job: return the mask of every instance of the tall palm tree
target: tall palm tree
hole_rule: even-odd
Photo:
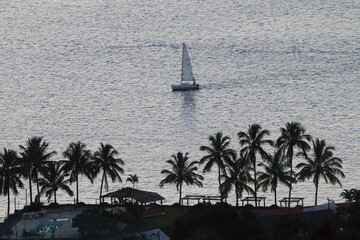
[[[305,129],[300,123],[296,122],[288,122],[285,127],[280,129],[282,135],[276,140],[276,145],[279,149],[283,151],[287,159],[291,174],[293,174],[293,158],[295,154],[294,151],[295,149],[299,149],[304,152],[309,151],[310,147],[308,143],[311,139],[311,135],[305,134]],[[289,188],[289,207],[290,205],[290,201],[293,181],[291,180]],[[296,178],[291,179],[294,180]]]
[[[182,152],[178,152],[176,155],[172,155],[172,159],[165,161],[172,166],[170,171],[165,169],[160,172],[167,176],[161,181],[159,186],[162,187],[166,184],[175,184],[179,193],[179,204],[181,204],[182,188],[183,183],[186,183],[188,185],[192,185],[194,184],[202,188],[202,183],[203,177],[195,172],[197,169],[196,165],[198,164],[198,161],[193,161],[189,163],[187,161],[189,160],[187,152],[184,156]]]
[[[122,167],[125,163],[124,162],[121,158],[115,158],[118,154],[118,152],[114,149],[112,145],[100,143],[100,146],[98,150],[94,153],[94,157],[95,173],[96,175],[102,171],[103,171],[100,190],[100,197],[99,197],[101,200],[103,186],[105,182],[105,189],[108,190],[108,179],[107,181],[108,176],[109,176],[113,183],[117,180],[122,183],[122,180],[120,174],[121,174],[125,173]]]
[[[79,175],[85,175],[93,184],[93,165],[91,161],[92,155],[90,150],[86,149],[86,145],[80,141],[71,143],[70,143],[66,150],[63,152],[63,156],[68,159],[61,162],[64,164],[62,168],[64,172],[70,174],[70,184],[76,182],[76,203],[80,202],[79,201]]]
[[[222,189],[223,194],[227,195],[231,190],[232,186],[234,186],[235,190],[236,202],[236,206],[238,206],[239,198],[241,198],[243,192],[245,191],[249,193],[253,194],[253,189],[247,184],[253,181],[250,172],[252,168],[248,163],[248,161],[242,156],[238,158],[236,155],[233,155],[231,161],[227,162],[226,169],[228,173],[221,175],[224,180],[221,186],[221,191]]]
[[[218,176],[219,190],[221,197],[221,202],[223,199],[221,188],[221,175],[225,173],[225,163],[230,160],[231,157],[234,157],[235,151],[229,148],[230,142],[230,138],[227,136],[223,136],[222,132],[218,132],[213,136],[209,136],[210,146],[200,146],[200,150],[209,153],[200,159],[199,164],[202,164],[206,162],[206,164],[203,170],[204,173],[211,171],[212,167],[216,164],[218,168]]]
[[[262,127],[258,124],[251,124],[246,132],[239,131],[238,136],[240,140],[239,142],[241,146],[245,146],[240,150],[242,156],[243,154],[249,162],[253,164],[254,178],[254,189],[255,205],[257,208],[257,196],[258,184],[256,168],[256,158],[257,152],[263,158],[267,156],[267,152],[262,147],[267,144],[273,146],[273,140],[263,139],[271,133],[267,130],[262,130]]]
[[[8,149],[10,150],[4,148],[3,153],[0,153],[0,194],[4,194],[3,195],[8,197],[8,202],[7,217],[9,217],[10,209],[10,190],[12,190],[13,194],[17,195],[18,193],[17,187],[23,188],[23,184],[20,178],[20,174],[21,175],[23,171],[21,167],[19,165],[17,153],[13,150]]]
[[[268,187],[271,187],[271,192],[275,192],[274,193],[275,206],[277,203],[277,187],[279,183],[283,183],[290,188],[292,177],[291,171],[287,170],[287,163],[284,155],[281,149],[279,149],[272,155],[269,154],[265,159],[265,163],[260,163],[257,165],[264,168],[265,172],[259,172],[259,176],[258,179],[259,183],[259,187],[262,187],[263,191],[267,191]]]
[[[131,182],[133,184],[133,188],[135,188],[135,183],[138,183],[139,182],[138,178],[136,174],[132,175],[129,175],[129,176],[126,181],[127,183],[128,181]]]
[[[32,196],[32,180],[35,181],[37,188],[37,195],[40,199],[39,177],[39,175],[43,173],[44,167],[45,162],[49,160],[52,156],[56,155],[56,151],[46,152],[48,151],[49,143],[44,141],[42,137],[38,137],[33,137],[28,139],[25,146],[19,145],[21,152],[20,151],[22,165],[26,171],[25,177],[29,179],[30,205],[33,201]]]
[[[337,176],[338,175],[343,178],[345,177],[344,173],[341,171],[342,167],[342,160],[339,158],[333,156],[333,152],[335,148],[331,146],[327,146],[325,140],[316,139],[313,143],[312,154],[313,159],[306,154],[307,153],[301,152],[297,154],[305,158],[306,163],[300,163],[295,167],[301,170],[297,175],[298,180],[303,181],[312,178],[315,186],[315,206],[317,205],[318,191],[319,184],[320,178],[324,179],[326,183],[337,184],[341,185],[341,183]]]
[[[59,162],[50,161],[46,163],[43,175],[43,177],[39,179],[39,184],[41,187],[41,194],[46,193],[44,194],[48,197],[48,201],[50,200],[53,195],[54,197],[54,202],[57,203],[57,197],[56,192],[60,189],[66,192],[69,196],[74,196],[73,192],[68,185],[70,182],[70,180],[65,178],[69,177],[69,174],[65,173],[62,168],[62,164],[63,163]]]

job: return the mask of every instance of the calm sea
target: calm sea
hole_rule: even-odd
[[[221,131],[232,138],[232,148],[239,150],[237,132],[246,130],[249,124],[257,123],[270,130],[272,139],[279,137],[279,129],[289,121],[299,121],[305,126],[309,134],[325,140],[336,148],[335,156],[342,158],[346,178],[342,180],[343,187],[320,184],[319,203],[326,203],[328,198],[340,201],[339,195],[343,188],[360,188],[360,93],[360,2],[352,0],[241,0],[178,1],[141,0],[13,0],[0,3],[0,147],[18,149],[30,136],[43,136],[50,144],[50,149],[60,152],[54,160],[61,159],[61,154],[70,142],[82,140],[91,150],[96,150],[101,142],[113,144],[126,164],[122,183],[111,183],[109,191],[129,185],[124,182],[129,174],[138,174],[140,181],[137,188],[158,192],[166,198],[166,205],[177,201],[178,195],[174,186],[158,188],[161,177],[160,171],[167,167],[165,161],[178,151],[189,152],[190,160],[199,160],[203,155],[198,146],[208,145],[208,135]],[[180,82],[182,42],[187,43],[196,79],[203,88],[195,92],[171,92],[170,85]],[[217,176],[215,171],[205,175],[204,188],[184,187],[184,194],[217,195]],[[100,187],[100,178],[92,185],[84,178],[80,185],[81,201],[95,203]],[[295,185],[294,196],[305,197],[305,204],[314,204],[314,186],[311,181]],[[7,197],[0,197],[0,216],[5,216]],[[25,205],[25,189],[16,199],[17,205]],[[266,197],[268,205],[273,204],[273,192],[259,193]],[[73,198],[60,193],[60,203],[72,202]],[[281,186],[278,193],[279,198],[287,196],[287,189]],[[230,195],[230,202],[234,202],[234,195]],[[15,199],[11,196],[12,210]]]

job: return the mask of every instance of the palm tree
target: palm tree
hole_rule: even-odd
[[[128,181],[131,182],[133,184],[133,188],[135,188],[135,183],[138,183],[139,182],[138,178],[136,174],[132,175],[129,175],[129,176],[126,181],[127,183]]]
[[[117,180],[122,183],[122,180],[120,174],[121,174],[125,173],[122,167],[125,163],[124,162],[121,158],[115,158],[118,154],[118,152],[114,149],[112,145],[100,143],[101,144],[98,150],[94,154],[94,158],[95,172],[96,176],[102,169],[103,173],[101,182],[100,193],[100,198],[101,200],[103,186],[105,182],[105,189],[108,190],[108,182],[107,177],[109,176],[113,183]]]
[[[344,189],[343,193],[342,191],[340,195],[344,200],[345,198],[346,202],[352,202],[354,197],[354,193],[356,192],[356,189],[352,189],[348,190],[349,189]]]
[[[268,144],[273,147],[273,141],[265,139],[263,138],[271,134],[268,130],[263,130],[259,124],[251,124],[246,132],[238,132],[238,136],[240,140],[239,142],[241,146],[246,146],[241,149],[241,155],[244,155],[248,161],[253,164],[254,178],[254,189],[255,205],[257,208],[257,191],[258,187],[256,167],[256,156],[258,152],[262,158],[266,157],[268,155],[263,148],[264,144]]]
[[[360,190],[356,189],[351,189],[352,195],[352,200],[356,202],[359,202],[360,200]]]
[[[76,182],[76,203],[80,202],[79,201],[79,188],[78,184],[79,180],[79,175],[85,175],[93,184],[93,165],[91,162],[91,158],[92,156],[90,150],[86,149],[86,145],[80,141],[76,143],[74,142],[69,144],[68,148],[63,152],[63,156],[68,159],[61,162],[65,165],[63,165],[62,169],[65,173],[70,174],[70,184]]]
[[[259,172],[259,176],[258,179],[259,183],[259,187],[262,187],[263,191],[267,191],[268,187],[271,187],[271,192],[274,192],[275,205],[277,205],[277,194],[276,190],[279,183],[283,183],[290,188],[292,177],[291,171],[286,170],[287,168],[287,163],[284,155],[281,149],[278,149],[273,155],[269,155],[264,159],[266,163],[260,163],[257,165],[264,168],[265,172]]]
[[[50,161],[46,163],[43,175],[43,176],[44,177],[39,179],[39,184],[41,187],[41,194],[46,193],[44,194],[48,197],[48,201],[50,201],[51,197],[54,196],[54,202],[57,203],[57,196],[56,194],[59,189],[64,190],[69,196],[73,196],[73,191],[69,188],[68,184],[71,180],[65,178],[69,176],[69,174],[67,174],[63,171],[62,166],[62,162],[58,162]]]
[[[10,209],[10,190],[12,190],[13,194],[17,195],[18,193],[17,187],[23,188],[23,184],[20,178],[20,174],[21,175],[23,170],[22,169],[19,165],[17,153],[13,150],[8,149],[10,150],[4,148],[3,153],[0,153],[0,194],[4,194],[3,195],[8,197],[8,202],[7,217],[9,217]]]
[[[200,150],[208,153],[208,155],[202,157],[198,164],[206,163],[205,168],[204,166],[203,172],[209,172],[212,168],[215,163],[218,167],[218,176],[219,190],[221,197],[221,202],[223,199],[221,188],[221,175],[225,173],[225,163],[230,160],[231,157],[234,157],[235,151],[229,148],[230,142],[230,138],[227,136],[223,136],[221,132],[217,132],[214,136],[209,136],[210,146],[200,146]]]
[[[233,155],[231,161],[228,162],[226,166],[227,173],[222,175],[222,177],[224,180],[221,186],[221,191],[222,189],[223,194],[227,195],[231,190],[232,186],[236,187],[235,188],[236,204],[237,207],[239,205],[238,202],[241,197],[243,192],[252,193],[254,192],[252,188],[247,184],[253,181],[250,172],[252,168],[248,163],[248,161],[242,156],[238,158],[236,155]]]
[[[172,155],[172,159],[165,161],[171,165],[172,170],[167,170],[165,169],[161,171],[161,174],[165,174],[166,176],[160,183],[159,187],[163,187],[166,184],[175,184],[179,193],[179,204],[181,204],[182,188],[183,183],[186,183],[188,185],[192,185],[194,184],[202,188],[202,183],[203,177],[195,172],[197,169],[196,165],[198,164],[198,161],[193,161],[189,163],[187,161],[189,160],[187,152],[184,156],[182,152],[178,152],[176,155]]]
[[[293,174],[293,161],[294,151],[296,148],[301,150],[304,152],[308,151],[310,148],[309,144],[306,142],[311,140],[311,136],[306,134],[305,133],[305,129],[300,123],[296,122],[288,122],[285,128],[280,128],[281,136],[276,140],[276,145],[279,149],[283,151],[288,161],[290,168],[290,173]],[[290,205],[290,201],[293,181],[291,181],[289,188],[289,207]],[[294,180],[294,178],[291,179]]]
[[[42,137],[33,137],[28,139],[25,146],[20,145],[20,150],[23,152],[20,152],[22,165],[26,171],[25,177],[29,179],[30,205],[33,201],[32,196],[32,180],[36,182],[38,197],[40,198],[39,178],[39,174],[42,174],[43,172],[45,162],[49,160],[52,156],[56,155],[56,151],[47,152],[49,144],[48,142],[44,141]]]
[[[317,204],[318,191],[320,176],[324,179],[326,183],[337,184],[341,185],[341,181],[335,176],[338,175],[344,178],[345,176],[341,170],[342,166],[342,160],[339,158],[333,156],[333,152],[335,148],[330,146],[326,146],[325,140],[316,139],[316,141],[313,141],[313,149],[312,147],[313,154],[313,158],[310,158],[305,152],[301,152],[297,155],[303,156],[308,163],[300,163],[295,167],[301,170],[297,175],[298,180],[303,181],[312,178],[315,186],[315,207]]]

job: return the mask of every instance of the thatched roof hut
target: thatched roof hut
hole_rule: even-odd
[[[129,199],[134,200],[136,203],[135,207],[136,206],[138,213],[142,216],[146,216],[163,214],[162,209],[162,202],[165,198],[158,194],[159,193],[145,191],[132,188],[128,187],[121,189],[117,191],[108,193],[100,197],[103,199],[107,197],[111,198],[111,202],[113,203],[113,199],[116,198],[120,201],[118,202],[123,202]],[[158,201],[161,201],[161,206],[155,203]],[[149,204],[147,206],[147,203],[151,203]],[[137,204],[140,203],[140,205]]]
[[[165,199],[165,198],[158,194],[158,193],[140,190],[128,187],[126,187],[114,192],[111,192],[101,196],[103,198],[108,197],[112,198],[116,198],[120,200],[127,199],[133,199],[138,202],[142,204],[145,204],[151,202],[161,201]]]

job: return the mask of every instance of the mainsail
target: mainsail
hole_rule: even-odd
[[[182,75],[181,80],[184,81],[193,81],[195,80],[193,75],[192,68],[189,55],[186,47],[184,42],[183,46],[183,50],[182,67]]]

